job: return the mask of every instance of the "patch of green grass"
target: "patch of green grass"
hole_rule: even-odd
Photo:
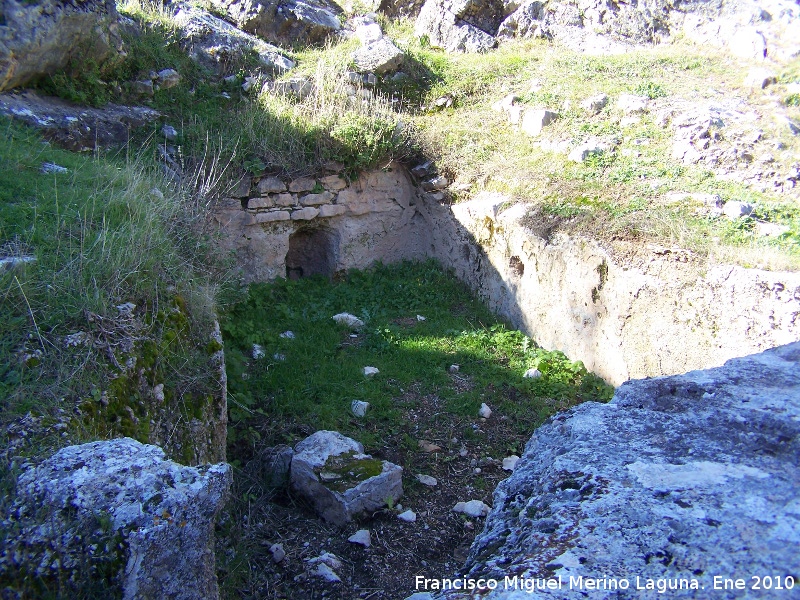
[[[586,399],[610,399],[611,388],[589,374],[581,363],[570,362],[562,353],[545,351],[520,332],[510,329],[473,298],[464,286],[433,262],[392,266],[379,266],[366,272],[350,272],[343,280],[335,283],[316,278],[251,285],[242,300],[225,311],[221,326],[225,337],[230,398],[229,443],[246,455],[248,446],[267,436],[269,443],[294,442],[297,426],[337,430],[368,443],[381,437],[381,432],[396,426],[401,412],[396,400],[412,385],[420,386],[421,393],[434,393],[445,400],[452,414],[476,415],[482,401],[515,416],[517,425],[529,431],[553,411],[551,405],[567,406]],[[475,382],[472,390],[455,392],[446,368],[455,363]],[[351,330],[336,324],[330,317],[346,310],[365,320],[365,328],[351,337]],[[353,400],[368,401],[371,406],[362,424],[352,417],[349,406]],[[537,380],[521,378],[529,367],[537,367],[544,375]],[[366,379],[362,371],[365,366],[377,366],[380,374]],[[253,359],[253,343],[264,347],[265,358]],[[297,336],[292,340],[280,336],[288,329]]]

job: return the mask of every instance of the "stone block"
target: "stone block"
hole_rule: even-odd
[[[337,191],[343,189],[347,186],[347,182],[342,178],[337,175],[331,175],[321,178],[320,182],[326,190],[331,191]]]
[[[321,193],[315,194],[308,194],[304,196],[300,197],[299,201],[302,206],[317,206],[329,203],[333,198],[333,194],[327,191]]]
[[[282,193],[271,196],[276,206],[284,207],[288,207],[296,205],[297,201],[296,197],[289,193]]]
[[[268,197],[258,197],[254,198],[250,198],[247,205],[248,209],[262,209],[274,207],[274,203],[272,199]]]
[[[310,178],[303,177],[303,178],[296,179],[290,182],[289,187],[289,191],[294,193],[303,192],[309,192],[316,187],[316,182],[314,179]]]
[[[285,192],[287,188],[285,183],[277,177],[267,177],[260,180],[257,187],[260,195],[266,195],[272,193],[276,193]]]
[[[291,486],[294,491],[308,500],[323,519],[337,526],[342,526],[351,521],[354,515],[366,512],[370,513],[386,505],[387,500],[396,501],[402,494],[402,467],[364,454],[364,449],[362,444],[337,432],[319,431],[297,444],[291,466]]]
[[[310,220],[318,216],[320,211],[318,208],[310,207],[306,207],[306,208],[295,210],[291,213],[291,220]]]
[[[285,221],[291,219],[289,211],[282,211],[278,210],[280,211],[275,211],[259,213],[255,215],[257,223],[264,223],[280,221]]]
[[[345,207],[340,205],[324,205],[320,207],[319,217],[326,218],[334,217],[344,215],[347,211]]]

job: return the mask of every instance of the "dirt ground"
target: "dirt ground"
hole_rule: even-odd
[[[396,506],[367,515],[341,529],[325,523],[285,489],[269,498],[255,493],[244,509],[232,513],[242,521],[231,530],[236,533],[220,540],[238,549],[218,547],[218,557],[224,552],[229,560],[220,573],[225,594],[229,597],[247,598],[338,599],[404,599],[414,592],[415,575],[439,578],[455,575],[465,560],[474,537],[482,529],[484,521],[451,511],[457,502],[478,499],[491,505],[493,489],[510,473],[502,469],[502,459],[513,451],[520,455],[529,435],[521,435],[502,414],[493,413],[489,419],[460,417],[444,410],[444,401],[435,395],[423,395],[413,387],[394,400],[403,408],[405,427],[388,434],[378,452],[371,448],[373,456],[402,465],[404,494]],[[342,582],[329,583],[311,574],[307,561],[325,552],[333,553],[343,564],[336,571]],[[365,548],[346,539],[361,528],[371,531],[371,547]],[[456,373],[450,375],[454,388],[459,392],[471,388],[470,378]],[[417,522],[406,523],[396,516],[402,509],[416,512]],[[286,555],[277,565],[269,548],[280,543]],[[425,486],[416,479],[417,473],[436,477],[437,486]],[[430,443],[440,449],[428,452],[420,446],[420,441],[430,450]],[[247,481],[238,481],[239,491],[248,489]]]

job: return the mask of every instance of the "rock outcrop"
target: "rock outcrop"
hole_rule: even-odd
[[[332,34],[342,29],[338,17],[342,10],[337,4],[329,0],[212,0],[212,4],[225,14],[234,23],[243,30],[272,43],[290,46],[299,44],[303,45],[323,43]]]
[[[39,578],[44,582],[61,579],[75,586],[101,585],[105,591],[118,588],[126,600],[161,598],[185,599],[218,598],[214,553],[214,520],[227,496],[232,479],[230,467],[226,464],[186,467],[165,459],[164,452],[156,446],[144,445],[128,437],[64,448],[38,466],[22,474],[18,480],[16,500],[4,529],[9,532],[4,541],[1,569],[25,569],[31,578]]]
[[[9,90],[66,67],[72,58],[101,64],[119,53],[121,41],[118,35],[118,15],[114,0],[87,0],[79,3],[60,0],[40,0],[28,1],[5,0],[0,7],[0,91]]]
[[[447,207],[431,202],[419,203],[420,211],[429,220],[434,256],[487,301],[489,307],[546,348],[560,350],[616,386],[631,378],[681,373],[691,369],[717,367],[729,359],[798,340],[800,336],[800,274],[707,263],[705,259],[686,249],[626,243],[610,248],[576,234],[551,231],[548,219],[500,194],[484,193],[472,200]]]
[[[512,476],[498,487],[484,531],[475,540],[463,573],[470,578],[495,578],[500,584],[486,598],[526,598],[525,581],[562,579],[561,589],[534,588],[538,598],[585,598],[590,589],[586,579],[596,578],[618,588],[598,587],[597,597],[656,597],[662,585],[670,598],[741,597],[737,591],[714,591],[715,577],[744,579],[748,590],[757,582],[752,577],[780,578],[781,585],[791,585],[800,568],[800,504],[797,494],[800,473],[800,342],[728,362],[723,367],[671,377],[626,382],[608,405],[588,402],[550,419],[532,437]],[[519,587],[505,586],[507,575]]]
[[[291,489],[311,503],[317,513],[325,520],[337,526],[342,526],[351,521],[354,515],[375,511],[396,500],[402,495],[402,467],[364,454],[364,446],[358,442],[333,431],[318,431],[296,445],[291,464]]]
[[[229,70],[237,61],[250,52],[256,52],[265,71],[281,74],[294,67],[294,62],[288,58],[276,47],[235,27],[204,10],[188,4],[175,4],[174,21],[180,27],[181,43],[190,56],[200,64],[212,69],[221,75],[230,75]]]
[[[744,58],[763,58],[767,55],[786,61],[797,55],[800,45],[800,7],[791,0],[774,0],[766,3],[753,0],[724,0],[720,2],[681,2],[674,0],[649,0],[645,2],[628,2],[596,0],[573,0],[569,1],[539,0],[496,2],[492,0],[427,0],[417,17],[416,35],[429,35],[431,43],[451,51],[483,51],[492,46],[495,36],[500,39],[519,37],[543,37],[555,39],[574,49],[592,53],[612,53],[624,51],[627,46],[657,43],[679,34],[700,44],[727,48],[731,53]]]

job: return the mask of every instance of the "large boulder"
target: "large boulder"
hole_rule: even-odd
[[[337,432],[327,431],[318,431],[296,445],[291,465],[291,489],[311,503],[315,510],[323,519],[337,526],[343,526],[352,520],[353,516],[362,513],[375,511],[396,500],[402,495],[402,467],[364,454],[364,448],[362,444]]]
[[[342,28],[338,16],[343,10],[330,0],[212,0],[212,4],[225,14],[232,22],[245,31],[274,44],[292,45],[321,44],[333,33],[337,32]]]
[[[117,33],[118,17],[114,0],[86,0],[79,2],[60,0],[3,0],[0,4],[0,91],[9,90],[66,67],[71,59],[78,59],[82,62],[91,61],[101,64],[119,53],[121,41]]]
[[[67,447],[19,477],[16,498],[9,521],[2,525],[6,532],[0,567],[32,580],[65,582],[82,598],[90,589],[117,589],[126,600],[165,598],[192,600],[199,598],[214,599],[219,598],[214,559],[214,518],[225,501],[232,480],[230,466],[224,463],[208,466],[186,467],[165,459],[164,451],[155,446],[141,444],[130,437]]]
[[[716,578],[742,578],[748,589],[756,582],[751,577],[778,576],[782,586],[792,585],[789,577],[800,573],[800,502],[797,491],[800,475],[800,342],[730,361],[722,367],[675,376],[626,382],[608,405],[589,402],[554,417],[535,432],[511,477],[499,485],[484,531],[476,538],[463,571],[470,578],[496,578],[500,585],[487,598],[528,598],[523,591],[513,589],[514,574],[519,587],[535,577],[563,581],[561,589],[536,589],[539,598],[591,598],[586,578],[597,578],[601,584],[619,586],[595,597],[657,597],[659,586],[664,586],[670,598],[735,597],[732,592],[713,591]],[[513,584],[505,586],[508,574]]]
[[[284,55],[279,48],[239,29],[202,9],[188,4],[175,4],[174,19],[179,28],[182,45],[195,61],[223,75],[227,75],[234,71],[241,58],[253,51],[257,54],[264,69],[279,74],[283,73],[294,67],[294,62]]]
[[[453,52],[484,52],[496,46],[495,35],[504,15],[504,3],[500,0],[427,0],[420,11],[415,27],[415,36],[427,36],[431,45]]]

